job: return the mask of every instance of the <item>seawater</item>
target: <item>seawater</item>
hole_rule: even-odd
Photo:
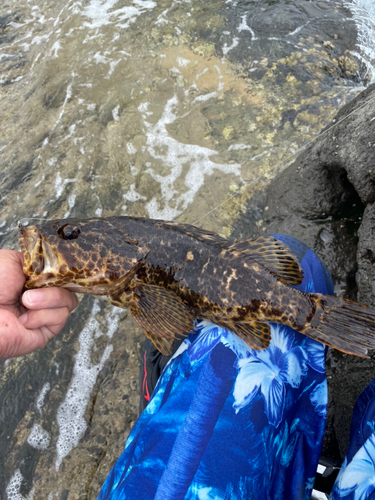
[[[357,58],[362,61],[366,67],[370,82],[374,84],[375,78],[375,3],[371,0],[353,0],[345,3],[352,13],[358,30],[358,40],[357,45],[358,49],[354,53]]]

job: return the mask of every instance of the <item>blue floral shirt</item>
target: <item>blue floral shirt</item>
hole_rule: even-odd
[[[329,500],[337,500],[341,499],[350,500],[375,500],[375,378],[361,394],[354,409],[351,428],[350,445],[342,467],[336,481],[331,495]]]
[[[188,336],[164,370],[148,404],[129,435],[124,451],[112,469],[99,495],[98,500],[248,500],[291,500],[310,499],[323,439],[327,406],[327,388],[325,370],[325,346],[282,325],[270,323],[272,338],[270,347],[262,351],[252,350],[236,335],[205,320],[197,324],[197,333]],[[274,235],[289,245],[300,260],[304,273],[304,280],[297,288],[310,292],[333,293],[333,285],[327,270],[311,250],[294,238]]]

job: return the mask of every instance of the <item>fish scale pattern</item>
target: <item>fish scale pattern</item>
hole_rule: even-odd
[[[205,320],[197,323],[197,333],[187,337],[165,368],[146,408],[130,433],[123,452],[112,469],[99,495],[98,500],[184,500],[282,500],[310,499],[323,439],[327,404],[327,390],[325,370],[325,346],[283,325],[271,323],[271,345],[266,349],[257,352],[230,331]],[[289,245],[300,261],[304,274],[303,282],[296,287],[305,292],[333,293],[332,281],[326,269],[311,250],[294,238],[275,235]]]

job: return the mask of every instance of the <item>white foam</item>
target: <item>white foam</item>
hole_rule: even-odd
[[[131,184],[130,188],[127,193],[123,194],[123,198],[126,200],[133,202],[137,201],[141,199],[145,200],[147,199],[146,197],[141,195],[135,191],[135,184]]]
[[[375,81],[375,4],[373,0],[352,0],[351,2],[345,1],[344,5],[350,9],[357,27],[358,33],[358,40],[357,45],[360,51],[353,54],[366,66],[371,84]]]
[[[32,489],[27,497],[25,497],[20,493],[21,483],[22,485],[23,476],[18,468],[13,475],[7,486],[6,491],[7,496],[8,500],[32,500],[33,498],[35,488]]]
[[[181,67],[186,67],[189,63],[190,65],[191,61],[187,59],[181,57],[177,57],[176,59],[177,65]]]
[[[161,117],[154,126],[147,121],[148,109],[148,103],[144,103],[137,108],[142,115],[147,137],[146,146],[148,151],[155,159],[160,160],[163,165],[169,169],[169,173],[165,175],[159,175],[158,168],[154,169],[150,165],[146,170],[154,180],[159,183],[165,207],[160,209],[156,198],[151,199],[145,206],[150,218],[163,219],[173,219],[185,210],[193,201],[197,192],[204,184],[205,176],[214,174],[215,170],[241,176],[241,164],[219,164],[210,160],[211,156],[217,154],[217,151],[197,145],[180,142],[168,134],[167,125],[172,123],[178,118],[174,111],[178,104],[178,100],[175,94],[166,104]],[[185,184],[186,190],[180,195],[174,187],[174,182],[182,175],[183,169],[189,164],[189,169],[185,177]]]
[[[71,179],[62,179],[62,178],[59,171],[58,171],[55,182],[55,185],[56,199],[60,198],[64,190],[66,184],[73,182],[77,181],[76,180],[75,178]]]
[[[32,45],[39,45],[44,41],[48,40],[51,33],[48,34],[39,36],[36,36],[32,39],[31,44]]]
[[[114,307],[106,314],[107,331],[106,333],[107,337],[112,338],[113,334],[117,331],[120,320],[121,319],[122,311],[121,309]]]
[[[71,88],[72,90],[72,82],[68,85],[67,89],[66,94],[62,107],[62,109],[58,118],[51,130],[53,131],[60,121],[65,111],[65,108],[66,104],[71,97],[72,93]]]
[[[44,404],[44,399],[46,394],[50,389],[50,383],[48,382],[44,384],[44,385],[38,396],[36,404],[39,413],[41,413],[42,408]]]
[[[74,135],[76,127],[76,124],[74,124],[69,127],[69,134],[62,138],[58,143],[59,144],[60,144],[68,139]],[[83,101],[82,99],[78,99],[78,103],[81,104],[79,101]],[[77,141],[74,138],[74,143],[75,145]]]
[[[168,13],[169,9],[166,9],[159,15],[155,23],[156,25],[165,23],[167,24],[171,22],[167,20],[163,17]]]
[[[120,120],[119,115],[119,111],[120,107],[118,104],[112,111],[112,115],[114,120],[117,121],[119,121]]]
[[[260,158],[266,154],[268,154],[268,150],[267,150],[263,152],[250,158],[251,161],[254,161]]]
[[[210,99],[218,96],[218,94],[215,90],[214,92],[209,93],[198,96],[194,98],[193,103],[198,102],[204,102]]]
[[[311,22],[309,21],[306,22],[306,23],[298,27],[294,30],[286,35],[287,36],[292,36],[298,33],[299,32]]]
[[[118,64],[121,60],[121,58],[116,61],[111,61],[110,63],[110,67],[107,77],[106,75],[107,80],[112,74],[114,70]]]
[[[83,15],[90,21],[86,21],[82,24],[91,29],[98,28],[105,25],[112,24],[122,28],[127,28],[131,23],[135,21],[137,17],[147,10],[153,9],[157,5],[156,2],[144,0],[133,0],[133,5],[121,7],[116,9],[114,5],[118,4],[118,0],[91,0],[88,5],[87,4],[83,10]]]
[[[94,60],[96,64],[103,63],[103,64],[107,64],[109,61],[109,60],[105,55],[101,55],[101,53],[100,52],[96,52],[93,57]]]
[[[126,145],[127,150],[128,154],[132,155],[136,153],[137,151],[137,150],[133,145],[132,143],[128,142]]]
[[[58,58],[58,51],[62,48],[60,43],[61,42],[57,41],[52,45],[52,47],[50,51],[49,55],[52,55],[52,52],[54,52],[53,56],[54,58]]]
[[[40,450],[48,448],[50,441],[50,436],[48,432],[39,425],[40,424],[35,423],[31,430],[31,431],[27,439],[28,444],[35,448]]]
[[[232,41],[232,43],[229,47],[226,42],[222,49],[224,55],[227,55],[227,53],[238,45],[239,41],[240,40],[236,37],[234,37]]]
[[[90,317],[86,326],[79,335],[79,350],[76,356],[73,372],[73,376],[67,393],[65,399],[57,411],[57,421],[59,428],[59,435],[56,447],[57,453],[57,457],[55,465],[58,470],[64,457],[74,448],[75,448],[82,437],[87,427],[87,424],[84,418],[85,409],[90,398],[91,392],[95,384],[97,376],[113,349],[113,345],[108,345],[105,349],[98,364],[93,365],[91,361],[91,351],[94,341],[94,334],[101,330],[95,316],[100,310],[98,301],[95,301]],[[117,328],[119,319],[119,314],[115,317],[109,313],[106,318],[109,323],[108,330],[110,337]]]
[[[73,207],[74,207],[76,198],[76,194],[71,194],[68,198],[68,211],[64,214],[63,219],[64,219],[68,218],[70,214]]]
[[[172,75],[173,73],[181,75],[181,71],[178,68],[174,67],[169,70]]]
[[[240,144],[231,144],[233,145],[229,146],[228,151],[237,150],[249,149],[253,146],[250,145]]]
[[[47,159],[47,163],[49,166],[53,166],[57,161],[57,158],[55,157],[50,158],[48,161]]]
[[[252,39],[253,41],[258,39],[257,38],[253,30],[247,25],[246,20],[247,15],[246,14],[242,16],[241,17],[242,21],[241,22],[237,29],[239,32],[244,31],[248,31],[251,33]]]

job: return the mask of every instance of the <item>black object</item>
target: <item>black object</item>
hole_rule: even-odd
[[[159,378],[164,368],[168,362],[175,353],[183,341],[185,339],[176,339],[174,342],[171,355],[166,356],[159,352],[152,342],[147,337],[142,347],[140,366],[140,396],[139,414],[141,414],[146,407]]]
[[[313,489],[320,492],[325,493],[328,495],[330,494],[336,479],[340,470],[340,463],[336,461],[329,459],[325,457],[320,457],[318,468]]]

